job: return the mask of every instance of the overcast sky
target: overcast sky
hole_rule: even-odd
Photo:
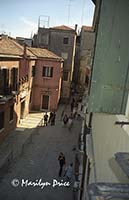
[[[94,5],[91,0],[0,0],[0,33],[5,33],[9,34],[14,37],[18,36],[21,37],[30,37],[32,33],[36,33],[38,28],[38,20],[40,15],[40,18],[41,26],[46,25],[45,21],[48,21],[48,17],[44,17],[47,16],[51,17],[50,18],[49,23],[49,27],[60,25],[65,25],[73,27],[74,27],[76,23],[80,27],[83,25],[92,25],[93,16],[94,10]]]

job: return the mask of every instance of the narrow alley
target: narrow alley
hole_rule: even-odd
[[[0,183],[0,199],[5,200],[11,200],[15,199],[22,200],[55,200],[59,199],[66,200],[73,200],[73,189],[74,175],[70,183],[70,187],[62,186],[56,186],[54,188],[52,184],[54,180],[64,183],[64,177],[59,178],[58,175],[59,169],[58,156],[60,152],[64,153],[66,160],[66,165],[69,165],[72,161],[74,164],[75,154],[74,148],[78,143],[78,139],[81,128],[81,121],[75,119],[73,126],[70,132],[67,127],[63,127],[60,119],[61,117],[61,107],[57,113],[55,126],[51,126],[50,124],[46,127],[41,127],[37,128],[35,133],[32,138],[32,142],[28,146],[22,156],[10,167],[8,172],[3,178]],[[22,180],[30,182],[30,181],[35,182],[40,180],[44,183],[51,183],[51,185],[46,186],[43,188],[36,186],[37,187],[29,186],[25,187],[25,185],[21,186]],[[14,188],[14,182],[16,186]]]

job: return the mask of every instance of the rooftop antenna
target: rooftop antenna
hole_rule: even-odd
[[[85,0],[83,0],[82,6],[82,10],[81,23],[81,27],[83,24],[84,12],[85,4]]]
[[[40,27],[45,28],[49,28],[49,26],[50,16],[42,15],[40,15],[38,19],[38,30],[39,28]]]
[[[75,0],[67,0],[69,1],[68,8],[68,24],[69,26],[70,18],[71,6],[71,2]]]

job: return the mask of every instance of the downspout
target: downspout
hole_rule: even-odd
[[[122,100],[121,104],[120,113],[124,113],[121,111],[123,111],[124,105],[124,100],[126,91],[126,87],[129,73],[129,64],[128,62],[128,66],[126,75],[123,89],[123,93]]]

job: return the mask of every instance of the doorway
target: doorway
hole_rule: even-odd
[[[49,106],[49,96],[47,95],[42,95],[41,109],[43,109],[48,110]]]
[[[25,105],[25,101],[21,102],[21,108],[20,119],[23,119],[24,117]]]

